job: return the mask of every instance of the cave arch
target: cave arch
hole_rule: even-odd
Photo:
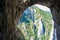
[[[4,6],[2,6],[5,12],[4,12],[4,14],[3,14],[5,16],[5,18],[4,17],[1,17],[1,15],[0,15],[0,19],[4,21],[0,21],[2,23],[2,25],[0,25],[1,27],[0,28],[2,27],[2,29],[4,28],[4,30],[2,30],[3,31],[6,32],[4,37],[2,37],[3,40],[5,40],[3,38],[5,38],[6,40],[9,40],[10,37],[9,36],[10,36],[10,33],[11,31],[15,32],[15,27],[17,23],[16,21],[18,21],[20,16],[21,16],[22,12],[29,6],[33,5],[33,4],[37,4],[38,3],[46,6],[50,8],[53,16],[53,18],[55,22],[55,25],[54,28],[56,28],[56,31],[58,31],[56,32],[57,33],[57,40],[59,40],[60,39],[60,27],[59,27],[60,26],[60,5],[59,4],[60,3],[60,0],[31,0],[29,1],[27,0],[27,1],[24,1],[24,0],[0,0],[0,4],[4,5]],[[11,37],[12,39],[11,40],[16,40],[16,39],[14,39],[14,35],[13,34],[15,34],[15,33],[13,33],[11,34],[13,36]],[[3,9],[2,12],[3,12]],[[3,26],[4,23],[4,26]],[[17,11],[15,12],[15,11]],[[10,15],[8,16],[8,15]],[[7,22],[5,23],[5,22]],[[6,29],[8,29],[6,30]],[[7,31],[8,30],[8,32]],[[6,35],[8,35],[6,36]],[[0,6],[1,7],[1,6]],[[1,14],[2,14],[2,13]],[[5,15],[4,14],[5,14]],[[4,18],[4,19],[3,19]],[[14,21],[15,21],[15,22]],[[4,31],[5,30],[5,31]],[[3,32],[2,32],[3,33]],[[4,35],[4,34],[3,35]],[[8,38],[9,37],[9,38]],[[16,38],[16,37],[15,37]]]

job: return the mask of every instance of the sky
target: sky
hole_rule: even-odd
[[[42,10],[45,11],[49,11],[51,10],[47,7],[43,5],[37,4],[33,5],[36,6]]]

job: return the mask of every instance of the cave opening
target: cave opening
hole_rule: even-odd
[[[8,15],[7,16],[5,12],[7,8],[8,9],[7,13],[11,14],[9,15],[10,17],[15,17],[13,16],[14,15],[14,12],[13,11],[14,9],[13,9],[15,6],[13,6],[13,4],[15,5],[14,3],[16,2],[12,2],[12,1],[6,0],[6,1],[5,0],[0,0],[0,38],[1,40],[6,40],[7,39],[8,40],[10,38],[9,36],[10,36],[11,31],[13,31],[14,30],[14,28],[12,28],[14,24],[13,23],[15,22],[13,21],[14,19],[12,20],[12,18],[11,18],[11,20],[9,20],[10,18],[8,18]],[[60,16],[60,12],[59,11],[60,11],[59,7],[60,6],[59,3],[60,1],[57,0],[56,1],[52,1],[52,3],[49,4],[52,4],[50,5],[51,6],[51,8],[50,7],[51,11],[53,13],[53,19],[54,19],[54,29],[56,29],[56,33],[57,33],[57,38],[59,40],[60,37],[60,25],[59,24],[60,24],[60,17],[59,16]],[[11,34],[13,35],[11,38],[13,38],[12,40],[15,39],[13,37],[14,36],[14,33]],[[6,3],[7,5],[5,5],[4,1],[8,3]],[[32,4],[35,4],[33,3],[34,1],[31,0],[32,1]],[[30,25],[28,20],[28,26]],[[44,5],[45,3],[42,2]],[[11,12],[13,12],[12,14]],[[40,18],[39,17],[37,19]],[[34,29],[36,29],[36,27]],[[48,4],[49,2],[47,3]],[[22,23],[25,24],[25,23]],[[25,27],[28,28],[28,27]],[[9,5],[7,6],[7,5]],[[5,8],[6,7],[6,9]],[[31,19],[31,20],[33,20]],[[7,21],[9,21],[7,22]],[[32,22],[32,23],[34,23]],[[3,30],[3,29],[5,29]],[[13,29],[11,30],[11,29]],[[7,32],[7,31],[9,31]],[[11,3],[10,2],[11,2]],[[12,4],[11,3],[12,3]],[[11,4],[11,5],[10,4]],[[12,6],[11,5],[12,5]],[[25,5],[24,6],[25,6]],[[48,6],[48,5],[47,5]],[[16,9],[15,9],[16,10]],[[12,10],[12,11],[11,11]],[[35,10],[36,11],[36,10]],[[17,11],[18,12],[18,11]],[[39,16],[39,15],[38,16]],[[29,20],[29,19],[28,19]],[[31,22],[31,21],[30,22]],[[8,22],[9,22],[9,23]],[[7,26],[8,25],[8,26]],[[34,25],[35,26],[35,25]],[[8,28],[7,28],[8,27]],[[10,30],[9,29],[10,29]],[[44,33],[44,32],[43,32]],[[6,36],[7,35],[7,36]]]
[[[18,29],[19,27],[26,39],[27,40],[43,40],[41,39],[46,40],[44,39],[48,40],[46,39],[51,40],[56,36],[53,37],[54,26],[54,22],[52,16],[52,14],[50,8],[47,7],[43,5],[37,4],[35,4],[31,6],[27,8],[26,7],[26,11],[25,9],[21,16],[17,25]],[[44,37],[45,35],[45,39]],[[35,30],[36,30],[36,31],[35,32]],[[46,31],[47,31],[47,32],[46,33]],[[48,37],[47,38],[47,36],[48,36]]]

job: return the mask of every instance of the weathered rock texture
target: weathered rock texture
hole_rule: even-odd
[[[0,39],[3,40],[25,40],[25,39],[22,33],[21,34],[21,30],[19,36],[18,35],[18,31],[17,33],[18,29],[17,30],[16,25],[21,15],[24,10],[25,9],[29,6],[33,5],[34,4],[38,4],[36,3],[44,5],[50,8],[53,16],[53,18],[55,22],[55,24],[58,24],[56,25],[55,25],[55,29],[58,29],[56,30],[57,32],[57,40],[60,40],[60,26],[59,28],[60,24],[60,17],[59,19],[60,15],[60,3],[59,5],[60,1],[60,0],[25,0],[27,1],[23,0],[0,0]]]

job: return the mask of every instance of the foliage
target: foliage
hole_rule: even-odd
[[[36,6],[32,6],[26,9],[29,9],[32,12],[32,14],[34,14],[34,21],[29,18],[29,16],[31,16],[31,13],[30,14],[28,13],[29,15],[26,15],[26,13],[25,12],[22,14],[22,17],[21,17],[22,19],[20,19],[20,22],[19,25],[17,26],[18,28],[21,29],[22,33],[24,34],[26,40],[49,40],[50,34],[52,28],[52,16],[50,12],[47,12],[40,9],[37,7]],[[46,31],[44,33],[40,33],[40,36],[38,37],[39,22],[42,21],[42,23],[45,29],[44,30]],[[21,20],[24,20],[24,21],[21,21]],[[36,22],[36,21],[38,21]],[[32,11],[33,11],[33,12]],[[25,19],[25,20],[24,19]]]

